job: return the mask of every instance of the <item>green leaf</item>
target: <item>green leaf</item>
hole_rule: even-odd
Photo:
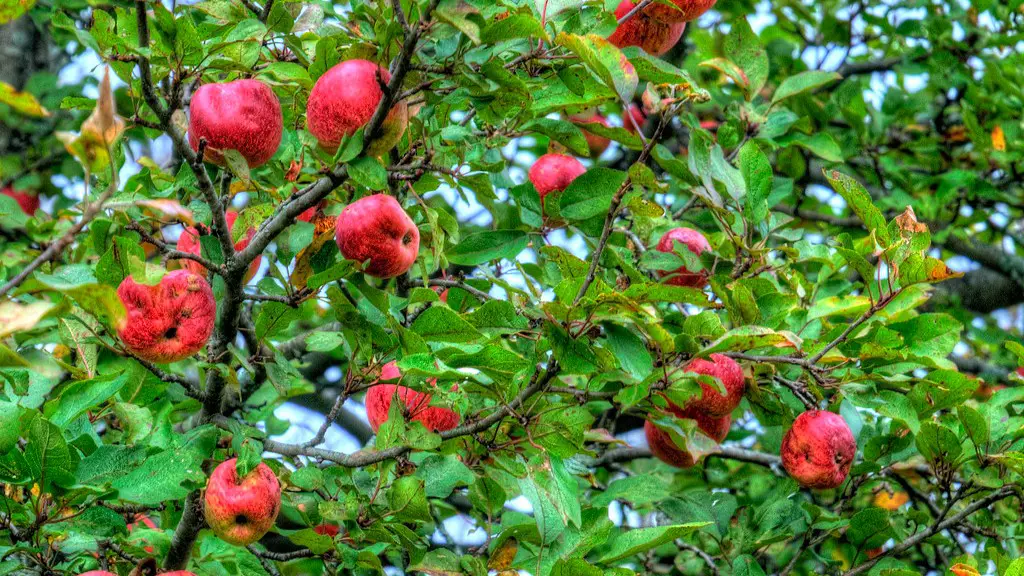
[[[825,177],[829,180],[832,186],[846,201],[851,210],[856,214],[883,247],[887,247],[890,243],[886,222],[880,210],[875,206],[871,197],[863,186],[853,178],[835,170],[824,170]]]
[[[749,222],[756,223],[766,220],[768,212],[768,205],[767,200],[772,190],[773,178],[772,169],[767,156],[754,141],[748,141],[739,151],[739,164],[746,187],[746,194],[744,206],[744,213]]]
[[[0,454],[6,453],[17,444],[20,434],[19,418],[21,413],[20,407],[14,403],[0,401]]]
[[[71,452],[59,429],[39,414],[30,423],[24,455],[24,461],[31,476],[41,486],[56,485],[65,485],[71,481]]]
[[[467,235],[462,241],[447,253],[448,260],[454,264],[466,266],[474,266],[494,260],[506,259],[513,260],[526,248],[529,242],[529,237],[525,232],[514,230],[492,230]]]
[[[524,130],[537,132],[565,146],[574,154],[580,156],[589,156],[589,149],[584,134],[575,124],[565,121],[547,118],[540,118],[527,123],[523,128]]]
[[[627,173],[603,167],[596,167],[589,170],[572,181],[561,196],[559,202],[559,209],[562,216],[571,220],[585,220],[606,214],[610,207],[613,198],[627,179]]]
[[[685,537],[699,529],[710,524],[710,522],[695,522],[686,524],[635,529],[619,533],[612,541],[608,551],[600,558],[599,563],[609,565],[642,553],[679,538]]]
[[[201,468],[201,456],[194,451],[186,449],[169,449],[148,457],[142,465],[126,475],[120,477],[112,483],[112,487],[118,490],[119,499],[145,505],[155,505],[163,502],[182,499],[187,496],[193,486],[198,486],[205,482],[206,477]]]
[[[127,312],[114,287],[99,283],[88,266],[83,264],[75,264],[60,268],[53,274],[36,273],[36,278],[40,283],[73,299],[80,307],[96,316],[104,325],[115,330],[119,329],[127,319]]]
[[[955,462],[962,452],[962,448],[955,432],[944,425],[935,422],[929,421],[921,424],[921,429],[915,438],[917,447],[922,456],[930,462],[940,462],[951,463]]]
[[[47,403],[45,409],[46,417],[56,426],[62,429],[87,411],[105,402],[118,392],[127,382],[127,373],[123,373],[99,376],[90,380],[74,382],[61,391],[60,395]]]
[[[426,497],[425,485],[423,480],[414,476],[405,476],[395,481],[388,493],[388,501],[393,517],[401,521],[428,521],[432,519],[429,506]]]
[[[349,171],[349,175],[356,181],[372,191],[382,191],[388,189],[387,178],[387,172],[385,168],[378,159],[368,156],[361,156],[348,163]]]
[[[789,336],[761,326],[743,326],[729,331],[700,351],[699,357],[705,357],[713,353],[718,353],[728,351],[743,351],[766,347],[779,347],[780,343],[784,347],[792,347],[794,343]]]
[[[638,85],[639,79],[633,66],[620,50],[604,38],[593,34],[583,36],[561,32],[556,38],[556,44],[563,46],[578,56],[583,63],[609,88],[617,94],[621,102],[631,102]]]
[[[765,576],[765,572],[753,557],[749,555],[741,555],[734,560],[732,566],[733,572],[733,576]]]
[[[550,41],[539,20],[528,14],[513,14],[501,20],[494,21],[483,30],[480,39],[484,44],[493,44],[501,41],[522,38],[538,38],[546,41]]]
[[[892,536],[892,529],[889,518],[889,512],[883,508],[875,507],[868,507],[856,513],[851,520],[846,535],[850,542],[860,549],[870,549],[880,546]]]
[[[748,101],[758,94],[768,78],[769,66],[768,56],[760,40],[751,28],[746,18],[739,18],[732,21],[732,26],[723,46],[726,55],[741,69],[746,80],[745,92]]]
[[[426,341],[443,342],[470,342],[482,336],[473,326],[459,315],[446,306],[432,306],[418,316],[411,326],[411,330],[423,337]]]
[[[463,0],[441,0],[434,12],[435,16],[441,21],[447,23],[460,31],[475,44],[480,44],[481,40],[480,34],[482,18],[476,8]]]
[[[428,498],[447,498],[457,486],[469,486],[475,482],[476,476],[455,455],[430,455],[417,468],[416,475],[422,479],[426,486],[425,493]]]
[[[802,72],[794,76],[787,77],[779,86],[774,93],[772,100],[772,105],[791,97],[825,86],[843,78],[838,73],[815,70],[811,70]]]
[[[653,371],[653,360],[643,340],[629,329],[609,322],[604,324],[604,328],[607,335],[609,349],[618,361],[620,366],[636,380],[643,380]]]

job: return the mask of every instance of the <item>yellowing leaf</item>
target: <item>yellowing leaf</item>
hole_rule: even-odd
[[[45,109],[36,99],[31,93],[17,91],[13,86],[0,81],[0,102],[9,105],[16,111],[24,115],[36,117],[46,117],[50,116],[50,112]],[[0,24],[3,23],[2,16],[0,16]]]
[[[518,541],[514,538],[510,537],[503,542],[494,552],[490,557],[487,565],[488,569],[500,571],[504,571],[510,567],[518,551]]]
[[[5,337],[20,331],[31,329],[49,313],[54,307],[52,303],[40,301],[29,304],[21,304],[10,301],[0,303],[0,338]]]
[[[94,110],[82,125],[81,130],[82,136],[88,135],[109,146],[114,144],[125,128],[125,121],[117,113],[109,76],[109,68],[106,68],[100,86],[97,104]]]
[[[1005,134],[1001,126],[997,125],[991,132],[991,139],[993,148],[997,151],[1006,151],[1006,143]]]
[[[911,206],[907,206],[906,210],[900,215],[895,218],[895,220],[900,230],[915,233],[921,233],[928,232],[928,226],[922,223],[917,220],[915,212]]]

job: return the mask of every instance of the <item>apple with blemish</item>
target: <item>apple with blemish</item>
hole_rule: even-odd
[[[273,471],[262,462],[244,477],[239,477],[236,466],[237,459],[233,458],[218,465],[209,478],[204,496],[204,512],[207,523],[216,535],[226,542],[244,547],[259,540],[273,527],[281,506],[281,486]]]
[[[661,237],[656,246],[656,250],[666,253],[675,253],[675,243],[680,243],[695,255],[699,256],[703,253],[711,250],[711,246],[704,235],[698,231],[684,227],[680,227],[669,230]],[[660,277],[667,277],[665,282],[672,285],[685,287],[702,288],[707,285],[708,272],[704,270],[690,270],[684,265],[674,271],[659,271]]]
[[[618,26],[614,32],[608,37],[608,41],[620,48],[631,46],[638,46],[652,56],[662,56],[674,47],[682,36],[686,23],[664,23],[653,18],[642,11],[633,15],[626,21]],[[615,11],[616,20],[622,18],[634,8],[635,4],[629,0],[622,0]]]
[[[390,82],[390,75],[386,69],[370,61],[359,59],[353,59],[336,64],[319,78],[311,90],[306,109],[307,127],[322,148],[331,153],[335,152],[343,139],[354,134],[370,121],[383,95],[380,84]],[[408,125],[409,113],[407,104],[403,101],[394,104],[382,124],[378,137],[370,143],[367,152],[375,157],[390,151],[400,140]]]
[[[368,275],[381,278],[392,278],[408,271],[418,257],[420,236],[418,228],[395,198],[386,194],[376,194],[358,200],[346,206],[336,220],[335,239],[341,253],[346,259],[369,263],[362,270]]]
[[[208,226],[202,224],[186,227],[179,237],[176,247],[178,251],[197,255],[201,255],[201,236],[207,236],[213,233]],[[181,267],[206,278],[208,271],[201,264],[192,260],[180,259],[179,263]],[[256,233],[255,228],[250,227],[247,231],[245,236],[239,239],[234,245],[235,251],[240,251],[246,248]],[[263,255],[258,255],[250,265],[244,278],[246,283],[254,277],[259,268]],[[225,218],[230,235],[239,214],[234,211],[226,211]]]
[[[224,166],[223,150],[237,150],[251,168],[262,166],[274,155],[282,139],[283,125],[280,103],[270,86],[256,80],[244,79],[223,83],[204,84],[194,93],[191,99],[188,138],[193,150],[198,151],[200,139],[206,140],[205,160]]]
[[[685,447],[681,447],[676,444],[669,433],[659,428],[650,421],[645,421],[644,430],[649,449],[655,457],[670,465],[680,468],[687,468],[693,466],[695,462],[693,456]],[[690,409],[680,410],[674,406],[670,405],[669,410],[681,417],[695,420],[700,431],[716,442],[720,443],[725,440],[731,427],[731,416],[713,417],[701,412]]]
[[[847,477],[855,456],[857,447],[852,432],[842,417],[829,411],[811,410],[800,414],[784,436],[781,446],[781,456],[783,467],[804,488],[824,489],[835,488],[841,485]]]
[[[670,0],[675,7],[656,2],[649,5],[643,12],[650,17],[664,23],[673,24],[690,22],[698,18],[715,5],[716,0]]]
[[[382,384],[378,383],[368,389],[364,400],[366,408],[368,421],[375,434],[382,424],[387,421],[392,402],[397,398],[402,405],[406,422],[419,421],[427,428],[434,432],[450,430],[460,423],[460,415],[451,409],[431,405],[432,395],[414,390],[398,384]],[[401,379],[401,373],[395,362],[390,362],[382,368],[380,380],[391,381]],[[434,385],[437,381],[431,378],[427,383]]]
[[[166,274],[157,285],[151,286],[137,283],[130,275],[124,279],[116,291],[127,312],[125,321],[118,331],[120,338],[128,350],[144,360],[160,363],[176,362],[192,356],[205,346],[214,328],[216,312],[216,305],[211,287],[204,278],[187,270],[176,270]]]
[[[745,377],[741,368],[732,358],[719,354],[711,354],[708,359],[695,359],[686,366],[685,371],[693,373],[715,377],[721,382],[726,392],[724,396],[715,386],[701,382],[701,396],[692,400],[687,404],[686,409],[691,410],[714,417],[723,417],[732,413],[738,406],[742,400],[746,386]]]

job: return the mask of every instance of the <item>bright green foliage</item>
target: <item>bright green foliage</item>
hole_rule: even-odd
[[[126,132],[91,97],[94,80],[58,85],[55,74],[38,73],[24,86],[0,85],[0,175],[6,184],[56,198],[48,212],[25,216],[10,196],[0,201],[0,574],[77,574],[102,567],[124,576],[145,560],[201,575],[382,574],[385,567],[434,575],[623,575],[634,574],[1023,574],[1020,525],[1024,464],[1024,389],[1014,371],[1024,357],[1016,305],[1024,301],[1022,158],[1022,8],[1019,2],[930,3],[719,2],[664,59],[609,44],[616,2],[421,0],[151,2],[56,0],[0,7],[0,23],[24,12],[56,45],[109,66]],[[128,355],[117,334],[126,314],[115,288],[127,277],[152,285],[174,266],[175,224],[212,226],[200,242],[219,312],[206,352],[172,365],[154,365]],[[328,155],[305,129],[305,106],[312,85],[331,66],[356,57],[390,66],[395,92],[410,105],[411,124],[395,150],[378,159],[363,152],[378,133],[361,130]],[[222,168],[196,160],[184,137],[188,97],[196,85],[242,78],[265,81],[280,99],[285,129],[280,149],[267,165],[252,169],[233,151]],[[372,279],[338,253],[333,220],[349,202],[378,191],[396,196],[421,232],[420,256],[408,274],[390,280]],[[204,527],[200,495],[212,466],[234,456],[242,473],[266,461],[285,486],[275,531],[248,549],[230,546]],[[840,413],[856,437],[858,454],[847,481],[836,490],[808,491],[787,476],[778,459],[782,436],[797,415],[813,407]],[[747,376],[747,394],[721,447],[666,410],[722,383],[685,371],[688,361],[718,353],[736,358]],[[643,134],[591,122],[585,129],[618,142],[565,190],[541,198],[524,174],[548,148],[586,157],[584,132],[567,118],[591,108],[613,117],[643,100],[648,114]],[[461,427],[433,433],[392,403],[389,419],[375,434],[340,401],[358,402],[392,360],[408,385],[461,414]],[[307,444],[275,440],[291,426],[273,413],[288,400],[331,414],[364,445],[351,455],[324,446],[322,433]],[[641,427],[653,420],[699,457],[695,467],[679,470],[652,458],[635,431],[628,446],[615,436]],[[679,225],[702,231],[713,248],[704,255],[654,250],[661,235]],[[441,526],[454,515],[475,525],[484,544],[465,547]],[[679,287],[661,279],[682,266],[707,270],[708,288]],[[249,285],[241,277],[258,254],[265,270]],[[175,146],[172,159],[153,160],[154,141]],[[225,205],[240,212],[233,230],[220,229]],[[245,251],[224,251],[256,229]],[[126,179],[115,176],[126,163],[140,168]],[[296,216],[319,205],[311,222]]]

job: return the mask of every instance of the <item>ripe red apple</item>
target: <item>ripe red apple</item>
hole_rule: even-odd
[[[819,410],[811,410],[800,414],[786,433],[781,444],[781,453],[782,463],[787,472],[805,488],[827,489],[840,486],[847,477],[856,453],[856,443],[850,428],[840,416],[831,412]]]
[[[216,309],[213,293],[206,279],[187,270],[175,270],[165,275],[157,285],[151,286],[136,283],[129,275],[124,279],[118,289],[118,294],[127,311],[127,317],[123,327],[119,327],[119,336],[127,348],[139,357],[153,362],[166,363],[182,360],[195,354],[204,347],[214,328]]]
[[[636,133],[638,128],[642,129],[646,120],[646,116],[640,106],[631,103],[623,117],[623,128],[632,133]]]
[[[0,194],[8,196],[14,199],[18,204],[21,209],[26,215],[31,216],[40,208],[40,200],[38,196],[29,193],[25,191],[20,191],[16,190],[11,187],[7,187],[0,190]]]
[[[610,145],[610,139],[605,137],[594,134],[581,127],[590,152],[590,157],[595,158],[601,155]],[[570,120],[575,123],[598,123],[605,126],[609,126],[608,120],[594,109],[570,116]]]
[[[362,262],[369,261],[363,271],[367,274],[381,278],[389,278],[401,275],[408,271],[417,258],[420,237],[418,228],[395,198],[386,194],[375,194],[358,200],[348,205],[337,218],[335,234],[338,247],[345,258]]]
[[[196,227],[186,227],[179,237],[176,247],[178,251],[199,255],[201,250],[200,236],[213,234],[211,230],[203,224],[198,223]],[[207,271],[202,265],[195,261],[182,259],[178,262],[183,268],[203,277],[207,277]],[[240,251],[247,247],[257,230],[250,227],[246,235],[233,245],[236,251]],[[243,281],[247,282],[252,279],[258,270],[262,259],[261,255],[253,260]],[[229,231],[233,228],[238,216],[236,211],[227,211],[225,217]]]
[[[403,405],[406,422],[419,421],[428,429],[435,432],[448,430],[458,426],[461,417],[451,409],[429,405],[433,397],[429,394],[418,392],[410,388],[394,384],[378,384],[368,388],[364,402],[366,407],[368,420],[375,433],[387,419],[392,400],[396,396]],[[383,367],[380,380],[395,380],[401,378],[401,374],[395,362],[391,362]]]
[[[693,253],[699,256],[704,252],[711,250],[711,246],[702,233],[689,228],[682,227],[669,230],[660,239],[656,246],[656,250],[667,253],[674,253],[674,243],[679,242],[683,244]],[[666,283],[678,286],[700,288],[706,287],[708,274],[707,270],[691,271],[684,265],[674,271],[659,271],[659,275],[663,277],[668,276]]]
[[[235,149],[244,157],[249,167],[254,168],[265,164],[276,152],[282,138],[283,122],[279,100],[270,87],[258,80],[245,79],[228,82],[203,85],[196,91],[191,100],[188,136],[191,147],[197,151],[200,138],[205,138],[207,143],[205,159],[223,166],[223,156],[219,151]]]
[[[206,521],[216,535],[226,542],[244,547],[257,541],[272,528],[279,512],[281,503],[281,486],[273,471],[262,462],[244,478],[239,478],[236,469],[236,458],[218,464],[209,478],[204,497],[204,509]]]
[[[650,5],[643,11],[652,18],[664,23],[683,23],[695,20],[716,4],[716,0],[672,0],[672,2],[678,10],[670,6],[655,2]]]
[[[561,154],[549,153],[541,156],[529,169],[528,178],[540,196],[542,207],[546,196],[555,191],[563,191],[574,180],[585,172],[586,168],[574,157]]]
[[[682,35],[686,23],[670,24],[664,23],[654,19],[641,11],[622,24],[621,23],[607,40],[619,48],[624,48],[628,46],[638,46],[652,56],[660,56],[668,52],[678,42]],[[621,18],[634,8],[635,4],[630,0],[622,0],[615,11],[615,18]]]
[[[702,394],[700,398],[691,400],[686,408],[714,417],[720,417],[728,415],[741,403],[745,389],[745,378],[741,368],[735,361],[728,357],[720,354],[711,354],[709,360],[701,359],[695,359],[686,366],[685,371],[716,377],[721,381],[727,393],[724,397],[719,391],[710,385],[701,383]]]
[[[654,456],[666,463],[675,467],[686,468],[693,466],[695,461],[691,453],[687,450],[678,446],[672,439],[669,433],[660,429],[650,421],[646,421],[644,427],[645,434],[649,448]],[[731,416],[717,417],[710,417],[705,414],[689,410],[677,412],[680,416],[696,420],[699,430],[718,443],[723,442],[731,427]]]
[[[336,64],[319,78],[312,89],[307,104],[307,129],[318,140],[321,147],[332,153],[336,151],[342,139],[353,134],[371,119],[383,95],[379,81],[386,83],[391,79],[387,70],[368,60],[354,59]],[[383,123],[379,137],[366,149],[369,154],[378,156],[390,150],[399,142],[408,125],[409,115],[407,104],[403,101],[395,104]]]

